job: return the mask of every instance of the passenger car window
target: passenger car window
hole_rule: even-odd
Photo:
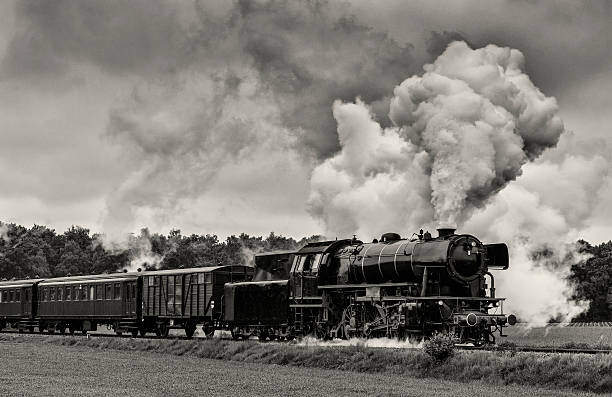
[[[110,284],[105,284],[106,294],[105,298],[107,299],[105,300],[109,300],[113,299],[112,294],[112,285]]]
[[[50,300],[53,301],[54,301],[56,297],[55,294],[55,289],[56,288],[52,287],[50,289]]]
[[[16,290],[15,291],[15,302],[19,302],[21,301],[20,294],[20,290],[18,289]]]
[[[71,287],[66,287],[65,294],[65,300],[71,300],[71,293],[72,295]]]
[[[104,298],[104,290],[103,285],[97,285],[96,288],[96,295],[95,293],[96,300],[103,300]]]
[[[121,288],[119,283],[115,283],[114,286],[114,299],[116,300],[120,300],[121,298]]]

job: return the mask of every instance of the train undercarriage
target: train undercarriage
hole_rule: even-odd
[[[507,317],[503,314],[492,314],[495,309],[502,313],[503,299],[441,296],[415,297],[384,295],[385,288],[374,288],[370,287],[348,291],[327,291],[322,296],[303,297],[299,299],[293,299],[290,305],[290,323],[274,324],[235,324],[230,326],[234,339],[246,339],[257,336],[260,340],[290,340],[297,337],[310,336],[323,340],[361,338],[383,338],[420,340],[436,333],[448,333],[453,335],[458,343],[471,343],[477,346],[496,343],[495,332],[503,336],[502,331],[507,322]]]

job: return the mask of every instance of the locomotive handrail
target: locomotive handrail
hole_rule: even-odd
[[[316,287],[319,289],[328,289],[349,288],[354,288],[377,287],[397,287],[414,286],[418,286],[420,283],[382,283],[378,284],[346,284],[324,285]]]

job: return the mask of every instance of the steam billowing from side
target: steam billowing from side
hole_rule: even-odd
[[[487,199],[521,174],[521,167],[527,162],[536,158],[547,148],[556,145],[564,128],[557,114],[556,101],[543,95],[522,71],[523,57],[520,51],[491,45],[474,51],[463,42],[455,42],[432,64],[426,65],[424,75],[410,77],[395,88],[389,114],[394,126],[384,130],[373,120],[367,105],[358,100],[356,104],[335,103],[334,110],[342,151],[315,169],[312,179],[311,209],[314,214],[324,219],[331,232],[342,234],[352,230],[379,234],[382,230],[376,224],[396,230],[414,230],[419,223],[433,216],[437,224],[453,225],[463,222],[475,208],[481,207]],[[368,212],[370,208],[398,208],[394,217],[383,223],[357,212],[349,207]]]
[[[476,234],[487,242],[503,241],[510,245],[511,268],[499,275],[499,294],[508,297],[509,308],[527,321],[543,321],[556,316],[568,319],[584,310],[584,303],[571,302],[572,289],[566,281],[569,265],[579,259],[571,242],[577,240],[571,229],[578,219],[565,219],[560,211],[581,214],[562,198],[565,182],[551,183],[556,173],[567,174],[567,167],[574,165],[583,170],[588,167],[606,165],[602,160],[566,159],[566,165],[550,165],[546,174],[549,181],[528,179],[515,181],[522,173],[524,166],[529,165],[547,149],[556,146],[564,129],[555,99],[543,95],[522,70],[524,59],[518,50],[491,45],[473,50],[463,42],[454,42],[431,64],[425,66],[423,75],[410,77],[395,88],[389,114],[394,126],[385,129],[375,121],[367,104],[358,99],[355,103],[336,102],[333,107],[341,148],[340,152],[315,168],[311,180],[310,211],[325,223],[329,235],[345,236],[357,232],[361,238],[371,238],[387,231],[399,231],[407,235],[423,226],[432,229],[439,225],[458,225],[461,231]],[[568,190],[581,203],[589,203],[579,192],[597,184],[600,178],[586,178]],[[550,186],[549,202],[544,202],[535,192],[539,183]]]

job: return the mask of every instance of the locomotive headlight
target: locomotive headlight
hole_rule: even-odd
[[[215,303],[214,300],[211,300],[210,304],[210,308],[213,309],[215,307]]]
[[[443,306],[444,304],[445,303],[441,300],[439,300],[438,303],[439,306]]]

